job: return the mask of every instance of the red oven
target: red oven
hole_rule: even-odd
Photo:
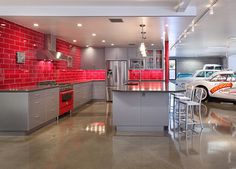
[[[60,98],[59,96],[60,100],[60,115],[64,114],[65,113],[73,110],[73,90],[67,90],[63,91],[60,91]]]

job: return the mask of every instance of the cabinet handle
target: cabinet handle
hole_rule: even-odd
[[[35,104],[39,104],[41,102],[34,102]]]
[[[39,118],[39,116],[34,116],[35,118]]]
[[[40,96],[40,94],[35,94],[35,96]]]

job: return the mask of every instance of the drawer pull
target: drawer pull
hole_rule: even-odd
[[[39,116],[34,116],[35,118],[39,118]]]
[[[38,102],[34,102],[35,104],[39,104],[41,102],[36,101]]]

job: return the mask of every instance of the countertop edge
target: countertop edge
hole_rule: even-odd
[[[40,87],[38,89],[37,87],[34,89],[27,89],[27,86],[26,89],[17,89],[19,90],[11,89],[0,89],[0,93],[25,93],[38,91],[50,89],[56,88],[60,88],[59,87],[58,85],[54,86]],[[87,80],[89,81],[74,82],[67,82],[70,83],[73,85],[84,83],[95,82],[105,82],[105,80]]]

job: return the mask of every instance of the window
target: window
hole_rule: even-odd
[[[172,80],[176,79],[176,60],[174,59],[170,59],[169,62],[169,76],[170,74],[169,79]]]
[[[205,73],[206,72],[202,71],[200,72],[195,76],[198,77],[205,77]]]
[[[221,66],[217,66],[216,65],[215,70],[222,70],[222,67]]]
[[[209,77],[215,72],[213,71],[207,71],[205,75],[205,77]]]
[[[222,75],[218,75],[214,77],[213,77],[211,81],[216,82],[226,82],[228,78],[228,75],[226,74],[220,74]]]

